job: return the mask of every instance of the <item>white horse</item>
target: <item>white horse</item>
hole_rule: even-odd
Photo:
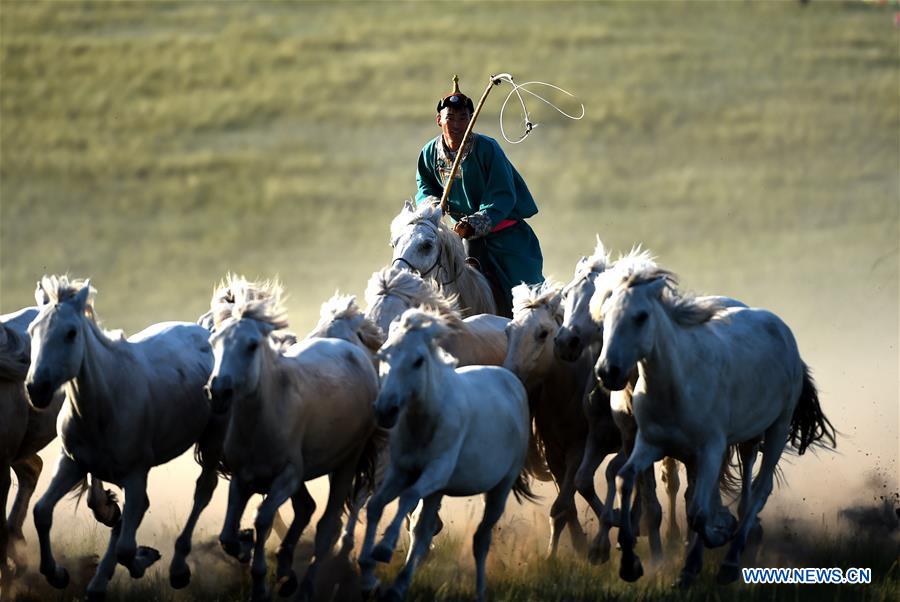
[[[816,389],[790,330],[776,315],[761,309],[727,305],[719,298],[698,298],[681,295],[675,288],[676,280],[671,272],[649,265],[635,271],[591,303],[592,315],[603,324],[603,348],[595,370],[606,387],[616,392],[624,388],[635,365],[640,375],[631,400],[638,429],[633,452],[616,477],[622,515],[619,540],[622,550],[620,577],[631,582],[643,574],[629,519],[631,496],[637,475],[668,454],[686,463],[690,488],[687,518],[690,526],[709,548],[733,541],[718,575],[721,583],[738,579],[743,548],[772,489],[776,466],[788,441],[800,455],[811,445],[834,444],[834,429],[821,410]],[[739,510],[740,524],[722,504],[718,489],[723,460],[730,445],[746,444],[742,451],[744,481]],[[751,489],[750,478],[759,440],[763,451],[762,465]]]
[[[374,570],[375,561],[388,562],[395,548],[403,517],[424,499],[423,510],[415,528],[408,561],[386,596],[403,599],[418,563],[429,546],[442,496],[465,496],[485,493],[485,513],[474,535],[473,548],[476,564],[478,600],[485,599],[485,562],[490,544],[492,528],[502,515],[510,490],[524,497],[533,497],[523,469],[530,433],[530,421],[526,393],[517,377],[501,367],[477,366],[455,369],[455,362],[437,344],[450,331],[438,314],[409,309],[394,327],[381,351],[383,383],[375,406],[379,425],[391,429],[390,455],[392,460],[385,479],[368,504],[366,534],[359,560],[363,591],[373,591],[377,586]],[[374,546],[375,532],[385,506],[399,496],[398,512],[378,545]]]
[[[592,543],[588,557],[593,562],[606,562],[610,553],[609,531],[618,523],[613,510],[615,495],[615,475],[627,459],[633,445],[636,428],[628,394],[611,399],[607,393],[595,385],[595,377],[590,374],[592,393],[583,407],[588,424],[588,436],[582,461],[575,475],[575,487],[596,513],[600,513],[600,528]],[[599,278],[615,265],[598,236],[594,254],[580,259],[576,266],[573,280],[562,289],[563,320],[554,338],[554,350],[557,357],[570,362],[586,358],[593,365],[599,356],[602,342],[602,325],[592,319],[589,307]],[[662,516],[656,490],[655,474],[652,468],[639,477],[639,493],[633,515],[635,521],[642,518],[654,558],[660,558],[662,551],[659,530]],[[673,544],[681,541],[676,515],[677,492],[680,486],[677,463],[666,457],[662,467],[662,480],[666,482],[669,501],[669,542]],[[601,463],[609,454],[615,454],[608,464],[605,473],[607,492],[605,504],[600,502],[594,484],[594,476]],[[649,254],[637,248],[616,262],[620,271],[649,262]],[[617,401],[613,408],[610,401]]]
[[[250,558],[239,533],[240,518],[252,493],[266,494],[254,522],[256,535],[251,568],[253,599],[267,598],[265,544],[277,509],[290,498],[296,514],[279,548],[277,572],[281,595],[290,595],[298,584],[292,566],[295,545],[316,508],[305,482],[327,474],[331,485],[326,508],[316,530],[314,559],[301,583],[301,595],[311,597],[316,571],[327,558],[339,534],[343,504],[356,498],[352,488],[369,484],[375,452],[372,435],[375,430],[373,403],[378,391],[378,378],[368,355],[357,346],[340,339],[315,338],[302,341],[284,350],[269,335],[288,324],[281,303],[281,287],[276,283],[257,284],[231,278],[227,285],[234,294],[234,301],[215,316],[215,328],[210,340],[214,350],[215,363],[208,387],[214,411],[229,414],[223,461],[231,476],[227,512],[220,540],[226,552],[244,562]]]
[[[492,314],[481,314],[462,319],[454,297],[446,295],[429,280],[424,280],[413,272],[390,266],[373,273],[368,283],[365,295],[368,307],[365,314],[384,332],[388,332],[391,324],[409,308],[424,307],[431,308],[440,314],[451,332],[443,339],[441,345],[446,351],[456,358],[459,366],[474,365],[502,365],[507,351],[507,338],[505,329],[510,319]]]
[[[540,440],[544,455],[558,487],[558,495],[550,510],[551,535],[548,556],[556,555],[562,529],[567,525],[576,551],[586,550],[586,536],[579,522],[574,498],[576,469],[581,464],[589,431],[585,413],[591,403],[604,404],[609,415],[609,397],[594,384],[592,355],[584,354],[573,363],[556,359],[553,348],[553,335],[559,327],[562,317],[560,286],[549,281],[542,284],[531,286],[523,284],[513,288],[513,320],[507,325],[508,351],[503,366],[519,376],[528,392],[536,433]],[[604,516],[598,499],[598,507],[593,508],[599,520]],[[616,435],[613,445],[619,445]],[[591,399],[595,393],[600,399]],[[590,504],[590,496],[585,496]]]
[[[354,296],[347,296],[335,293],[329,300],[323,303],[320,309],[320,318],[317,324],[306,338],[337,338],[355,344],[371,355],[373,362],[378,363],[374,356],[385,340],[385,335],[381,328],[360,309]]]
[[[11,584],[12,573],[8,571],[7,559],[8,555],[14,559],[16,574],[21,574],[27,568],[27,558],[23,549],[25,541],[22,529],[30,500],[44,464],[37,453],[55,438],[57,417],[64,400],[64,393],[58,390],[47,408],[39,411],[29,405],[24,383],[30,364],[30,340],[26,332],[28,326],[39,312],[39,307],[29,307],[0,317],[0,510],[0,589],[7,591]],[[98,520],[109,526],[113,525],[120,515],[112,492],[105,492],[100,481],[92,478],[87,501]],[[6,503],[10,484],[10,468],[14,471],[18,480],[18,490],[8,520],[5,514]],[[43,302],[41,293],[38,300]]]
[[[88,597],[102,597],[118,562],[126,566],[135,579],[161,556],[155,549],[136,546],[135,535],[149,504],[146,492],[148,470],[177,457],[196,443],[202,465],[191,514],[177,542],[170,576],[174,586],[186,585],[191,574],[184,560],[189,551],[193,526],[215,489],[221,437],[202,390],[212,366],[212,354],[207,341],[208,332],[194,324],[171,322],[156,324],[126,340],[121,333],[103,332],[95,321],[90,284],[61,277],[44,277],[40,287],[49,300],[28,328],[32,339],[31,362],[26,382],[32,405],[40,409],[51,404],[56,390],[65,386],[66,399],[57,424],[63,447],[51,485],[33,509],[41,550],[41,572],[54,587],[63,588],[68,584],[68,573],[53,558],[50,535],[54,507],[65,494],[82,483],[87,473],[124,488],[125,500],[121,518],[112,529],[109,545],[87,589]]]
[[[443,222],[441,208],[426,200],[417,208],[407,200],[402,210],[392,221],[390,228],[391,239],[390,243],[393,249],[392,265],[412,270],[424,278],[434,278],[447,297],[458,296],[462,315],[495,314],[497,310],[491,286],[481,272],[466,263],[466,253],[461,239]]]

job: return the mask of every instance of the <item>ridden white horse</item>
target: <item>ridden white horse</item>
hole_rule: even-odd
[[[585,402],[584,411],[588,424],[588,435],[584,454],[575,476],[575,487],[596,513],[600,513],[600,528],[592,543],[588,557],[593,562],[606,562],[610,553],[609,531],[618,523],[614,513],[615,475],[627,459],[633,445],[636,429],[628,395],[617,397],[615,407],[610,407],[610,396],[595,384],[596,378],[590,374],[592,394]],[[566,361],[576,361],[585,358],[593,365],[599,356],[603,326],[592,319],[589,308],[599,277],[612,267],[613,263],[599,236],[592,256],[581,258],[576,266],[573,280],[562,289],[563,320],[554,338],[554,354]],[[659,558],[662,552],[659,531],[662,516],[657,494],[654,470],[650,469],[639,478],[639,491],[633,515],[635,521],[642,517],[654,558]],[[662,480],[666,482],[669,501],[669,522],[668,537],[670,543],[681,542],[676,515],[677,492],[679,488],[678,465],[667,457],[662,464]],[[615,454],[608,464],[605,473],[607,492],[605,504],[600,503],[594,484],[594,476],[601,463],[609,454]],[[650,261],[650,255],[637,248],[616,262],[620,271]]]
[[[125,500],[121,518],[112,528],[108,548],[87,588],[88,597],[102,597],[118,562],[126,566],[135,579],[161,556],[155,549],[136,545],[135,534],[149,505],[146,491],[148,470],[177,457],[196,443],[202,466],[190,517],[177,542],[170,576],[174,586],[186,585],[191,574],[184,559],[190,550],[190,539],[199,514],[208,503],[217,483],[217,468],[221,445],[221,427],[212,418],[203,388],[213,363],[206,330],[192,323],[167,322],[154,325],[126,340],[120,332],[104,332],[95,321],[90,284],[61,277],[44,277],[40,287],[49,300],[29,327],[32,340],[31,361],[26,383],[32,405],[39,409],[51,404],[56,390],[64,386],[66,401],[60,412],[58,430],[63,446],[50,486],[33,509],[41,550],[41,572],[54,587],[63,588],[68,584],[68,573],[53,558],[50,535],[54,507],[65,494],[82,483],[87,473],[125,489]]]
[[[533,497],[523,468],[530,434],[530,421],[526,393],[517,377],[501,367],[477,366],[455,369],[455,362],[437,343],[451,331],[438,314],[409,309],[391,329],[389,337],[381,351],[383,383],[376,404],[376,416],[381,427],[391,428],[390,466],[383,482],[368,503],[365,539],[359,559],[363,591],[372,591],[378,586],[374,573],[375,561],[388,562],[395,548],[403,517],[424,499],[423,510],[415,527],[408,560],[386,597],[403,599],[417,565],[429,546],[442,497],[485,494],[485,512],[472,540],[476,566],[476,590],[479,601],[485,598],[485,564],[493,527],[502,515],[510,491],[525,497]],[[399,496],[398,511],[379,544],[374,546],[376,530],[385,506]]]
[[[327,474],[331,485],[326,508],[316,528],[314,559],[301,583],[301,595],[311,597],[316,571],[329,555],[340,530],[342,506],[354,498],[353,485],[364,486],[370,482],[375,449],[372,436],[375,429],[373,402],[378,392],[378,379],[369,356],[356,345],[337,339],[306,339],[284,350],[270,336],[272,332],[287,326],[278,283],[256,284],[233,278],[226,284],[234,294],[234,302],[215,316],[215,328],[210,340],[214,350],[215,363],[208,387],[214,411],[229,415],[224,447],[224,463],[231,476],[227,512],[220,540],[225,552],[247,562],[249,553],[239,533],[240,518],[252,493],[266,494],[254,520],[256,535],[251,567],[253,600],[267,598],[265,544],[277,509],[290,498],[295,515],[278,551],[277,577],[281,582],[280,594],[289,596],[298,584],[292,567],[294,547],[316,508],[305,482]]]
[[[8,571],[7,554],[14,559],[16,574],[21,574],[27,566],[27,558],[23,548],[25,542],[22,529],[30,500],[44,464],[37,453],[56,437],[57,416],[64,400],[64,393],[58,390],[47,408],[39,411],[29,405],[24,383],[30,364],[30,340],[26,332],[28,326],[39,312],[39,307],[30,307],[0,317],[0,510],[0,589],[7,592],[13,575]],[[103,490],[101,481],[92,478],[86,501],[98,520],[109,526],[115,524],[120,512],[112,493]],[[11,468],[18,478],[18,489],[8,520],[5,514],[8,491],[11,484],[9,473]],[[38,303],[47,303],[43,298],[42,289],[38,286]]]
[[[449,297],[457,296],[463,317],[480,314],[495,314],[497,310],[492,290],[486,278],[476,269],[466,263],[466,253],[461,239],[443,222],[441,209],[427,200],[417,208],[409,201],[405,202],[402,210],[392,221],[390,226],[391,244],[393,250],[392,265],[411,270],[425,278],[431,278],[437,281],[445,295]]]
[[[666,455],[678,458],[688,466],[689,489],[688,512],[689,525],[709,548],[733,542],[719,571],[719,581],[728,582],[738,579],[743,548],[772,489],[776,466],[788,441],[802,455],[811,445],[834,444],[834,430],[821,409],[816,390],[790,329],[776,315],[761,309],[727,305],[718,298],[695,298],[678,293],[673,273],[651,265],[635,271],[590,304],[593,317],[603,323],[603,348],[595,371],[609,390],[622,391],[635,365],[640,374],[631,399],[638,428],[633,452],[616,477],[622,516],[619,539],[622,550],[620,577],[631,582],[642,575],[641,563],[634,551],[634,539],[629,519],[631,496],[636,476]],[[742,454],[744,481],[739,510],[740,524],[722,504],[718,489],[723,460],[730,445],[746,444]],[[760,471],[750,487],[752,468],[760,439],[763,456]]]
[[[556,359],[553,348],[553,335],[559,327],[562,317],[560,286],[549,281],[534,286],[523,284],[513,288],[513,320],[507,325],[508,351],[503,366],[519,376],[527,390],[537,436],[540,440],[543,452],[558,488],[558,494],[550,510],[551,537],[548,552],[549,557],[556,554],[562,529],[568,526],[575,549],[582,553],[586,548],[586,536],[579,522],[575,499],[575,474],[583,458],[588,431],[585,413],[594,391],[593,357],[585,353],[573,363]],[[602,398],[593,402],[605,404],[609,415],[609,397],[601,389],[596,393]],[[594,509],[598,520],[602,519],[602,506]],[[618,445],[617,435],[612,445]]]

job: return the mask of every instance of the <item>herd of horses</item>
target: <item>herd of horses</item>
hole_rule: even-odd
[[[558,493],[550,508],[550,555],[556,554],[562,532],[568,530],[575,549],[597,563],[610,559],[610,529],[618,528],[621,578],[633,582],[643,573],[634,545],[638,532],[647,536],[654,561],[663,554],[654,463],[660,462],[668,496],[668,538],[681,542],[676,513],[680,462],[685,466],[689,548],[678,582],[687,587],[700,573],[704,548],[731,544],[718,572],[723,584],[737,579],[747,543],[762,536],[758,516],[771,492],[781,454],[835,443],[835,431],[821,409],[813,381],[788,327],[775,314],[723,297],[695,297],[679,291],[675,276],[638,248],[613,261],[599,240],[593,255],[579,260],[571,283],[515,287],[513,318],[497,316],[488,280],[466,261],[462,242],[442,220],[440,209],[425,203],[418,208],[407,203],[391,225],[392,264],[374,273],[365,292],[366,311],[351,297],[337,295],[323,305],[319,324],[305,339],[289,333],[280,284],[227,276],[213,294],[210,310],[195,323],[160,322],[128,338],[98,326],[90,282],[49,275],[37,282],[36,306],[3,316],[0,330],[0,580],[5,591],[26,565],[22,527],[41,467],[38,451],[59,435],[63,447],[51,482],[32,510],[40,547],[40,571],[55,588],[67,587],[69,574],[53,557],[51,534],[54,506],[71,491],[83,492],[97,520],[110,527],[110,541],[85,594],[100,599],[119,563],[136,578],[161,557],[157,550],[137,544],[136,534],[148,505],[147,472],[192,448],[201,467],[189,516],[176,541],[168,575],[173,588],[188,586],[192,534],[222,475],[229,479],[227,512],[219,539],[224,552],[250,565],[253,600],[269,597],[265,546],[281,505],[290,500],[294,513],[277,550],[276,586],[282,596],[312,597],[317,570],[336,546],[346,512],[340,554],[352,554],[356,521],[365,507],[365,537],[357,556],[363,593],[402,600],[440,525],[442,496],[484,495],[484,515],[473,536],[477,598],[486,597],[485,563],[493,530],[510,496],[533,502],[532,479],[554,481]],[[313,559],[301,581],[293,570],[294,549],[316,506],[306,482],[326,474],[330,484],[325,510],[316,527]],[[389,562],[408,516],[411,539],[405,566],[389,589],[381,587],[375,572],[377,562]],[[584,497],[600,527],[591,544],[577,516],[575,494]],[[240,530],[241,518],[252,494],[264,494],[251,529]],[[378,542],[376,535],[385,506],[397,499],[397,511]],[[595,491],[595,472],[607,456],[605,501]],[[20,485],[8,519],[5,514],[12,468]],[[104,481],[124,490],[122,508]],[[738,500],[736,518],[723,497]]]

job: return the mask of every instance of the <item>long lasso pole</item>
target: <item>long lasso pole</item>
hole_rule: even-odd
[[[455,158],[441,198],[440,206],[443,214],[447,214],[449,202],[449,193],[463,155],[462,151],[470,136],[478,116],[492,87],[501,83],[501,78],[505,76],[509,77],[508,73],[495,76],[490,76],[488,85],[485,89],[475,109],[472,117],[464,135],[458,151]]]

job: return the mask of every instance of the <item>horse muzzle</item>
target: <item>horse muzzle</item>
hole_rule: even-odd
[[[385,429],[390,429],[397,423],[400,411],[400,406],[396,401],[392,400],[388,403],[380,403],[376,402],[375,411],[375,418],[378,426]]]
[[[554,339],[554,352],[557,357],[563,361],[572,362],[577,360],[583,349],[582,340],[576,330],[564,327],[560,327]]]
[[[49,406],[53,398],[56,388],[48,381],[26,380],[26,388],[29,400],[32,406],[37,409],[44,409]]]
[[[229,376],[212,377],[209,382],[204,388],[207,396],[211,403],[211,408],[214,413],[221,414],[227,412],[234,397],[234,388],[233,381]]]
[[[619,391],[625,388],[628,380],[627,378],[628,374],[618,366],[607,361],[601,361],[596,364],[595,369],[595,376],[608,391]]]

